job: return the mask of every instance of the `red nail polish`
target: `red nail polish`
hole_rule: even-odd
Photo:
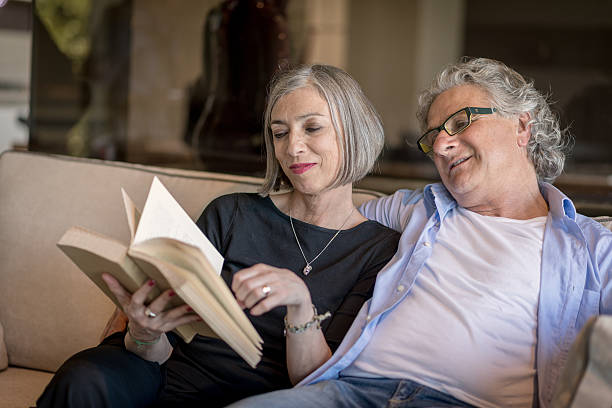
[[[170,297],[172,297],[176,295],[176,293],[172,290],[171,290],[168,295]]]
[[[148,286],[153,286],[155,285],[155,281],[151,279],[151,280],[148,281]]]
[[[191,307],[187,307],[187,311],[190,312],[194,311],[193,310]]]

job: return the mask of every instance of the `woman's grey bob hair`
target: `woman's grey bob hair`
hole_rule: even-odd
[[[311,86],[316,89],[329,106],[332,123],[338,137],[341,164],[335,180],[329,188],[333,188],[361,180],[370,172],[384,145],[384,132],[381,120],[376,110],[364,94],[359,85],[349,74],[339,68],[327,65],[303,65],[294,68],[290,68],[279,71],[272,80],[269,86],[268,97],[264,117],[264,134],[267,164],[265,180],[260,190],[260,195],[266,195],[281,188],[281,184],[291,185],[275,157],[273,138],[271,130],[271,113],[277,102],[284,96],[300,88]]]
[[[437,96],[451,88],[466,84],[478,86],[488,93],[492,105],[502,115],[508,117],[525,113],[530,114],[531,136],[527,146],[527,153],[534,166],[539,181],[552,182],[560,175],[563,169],[566,155],[572,144],[570,135],[565,131],[560,130],[557,116],[551,111],[547,98],[534,88],[533,81],[528,81],[518,73],[501,62],[492,59],[463,57],[460,61],[444,68],[434,79],[430,87],[421,93],[418,100],[417,117],[423,131],[426,130],[428,113],[431,105]]]

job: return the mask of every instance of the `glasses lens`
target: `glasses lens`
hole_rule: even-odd
[[[445,129],[449,135],[453,135],[458,133],[468,127],[469,123],[469,118],[467,110],[464,109],[456,113],[447,120],[445,124]]]
[[[438,131],[436,130],[430,130],[430,131],[423,135],[418,141],[419,146],[424,153],[429,153],[433,148],[433,144],[438,133]]]

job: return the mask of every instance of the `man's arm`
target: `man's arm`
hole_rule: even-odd
[[[597,250],[598,254],[598,265],[601,283],[600,313],[612,315],[612,234],[606,234],[598,240],[598,246]]]
[[[367,218],[378,222],[401,233],[405,225],[405,223],[411,212],[411,208],[417,203],[422,200],[423,195],[421,190],[399,190],[392,195],[368,201],[361,205],[359,208],[360,213]]]

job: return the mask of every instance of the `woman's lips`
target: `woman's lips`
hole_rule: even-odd
[[[296,174],[301,174],[307,171],[316,165],[316,163],[297,163],[299,164],[294,164],[289,167],[295,175]]]

